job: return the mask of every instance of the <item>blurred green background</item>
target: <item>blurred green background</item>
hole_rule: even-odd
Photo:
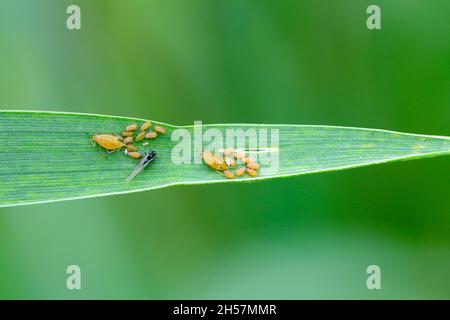
[[[84,112],[147,118],[186,126],[199,119],[206,123],[233,122],[319,124],[366,127],[450,136],[450,30],[448,26],[449,0],[344,1],[180,0],[110,0],[106,1],[2,0],[0,4],[0,108]],[[312,298],[450,298],[450,209],[449,157],[442,157],[256,183],[177,187],[120,196],[0,209],[0,298],[142,298],[159,299],[284,298],[289,299]],[[366,6],[377,3],[382,9],[382,31],[369,31],[366,26]],[[382,267],[382,291],[366,289],[366,267],[372,263]],[[78,264],[82,271],[82,289],[71,291],[65,287],[67,265]],[[82,29],[70,31],[66,29],[66,7],[78,3],[82,12]]]

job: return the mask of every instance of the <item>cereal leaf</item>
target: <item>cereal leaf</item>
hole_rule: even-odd
[[[126,179],[139,161],[126,156],[122,151],[109,154],[91,143],[92,135],[98,133],[120,133],[131,123],[143,124],[145,120],[141,119],[86,114],[19,111],[0,111],[0,132],[2,139],[2,148],[0,154],[0,207],[93,197],[148,190],[174,185],[213,183],[235,183],[346,169],[394,161],[450,154],[450,137],[444,137],[409,134],[382,130],[326,126],[296,125],[222,124],[204,126],[203,130],[214,128],[223,132],[227,129],[277,129],[279,133],[279,146],[268,150],[279,158],[278,172],[265,171],[264,164],[258,177],[252,178],[247,175],[231,180],[225,178],[202,163],[177,165],[171,161],[171,150],[179,142],[171,140],[171,133],[178,128],[183,128],[193,133],[193,126],[178,127],[152,121],[152,129],[155,124],[167,128],[167,133],[149,141],[146,147],[139,144],[140,151],[151,149],[157,152],[156,160],[130,183],[126,183]]]

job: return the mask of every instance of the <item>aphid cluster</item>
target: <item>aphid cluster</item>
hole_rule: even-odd
[[[252,177],[256,177],[260,168],[260,164],[252,157],[246,157],[244,151],[236,151],[231,148],[229,148],[218,154],[214,154],[208,151],[203,151],[202,155],[204,163],[214,170],[222,173],[224,177],[229,179],[233,179],[241,176],[246,173]]]
[[[151,127],[151,122],[146,120],[139,128],[137,124],[129,124],[120,135],[106,134],[94,135],[91,140],[110,152],[113,152],[125,148],[124,150],[125,154],[132,158],[137,159],[141,158],[144,155],[138,152],[138,147],[132,143],[136,142],[140,142],[145,139],[154,139],[160,134],[165,134],[166,129],[157,125],[154,126],[152,131],[148,131]],[[142,144],[145,145],[149,143],[145,142]]]
[[[142,171],[146,168],[146,166],[150,164],[151,160],[152,162],[156,156],[156,152],[154,151],[150,151],[149,153],[144,155],[140,162],[131,173],[126,180],[127,184],[128,183],[133,179]]]

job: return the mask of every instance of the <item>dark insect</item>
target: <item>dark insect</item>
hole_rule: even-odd
[[[149,163],[156,157],[156,152],[154,151],[149,151],[149,153],[148,154],[144,154],[141,160],[131,173],[126,180],[127,184],[128,183],[136,177],[140,172],[144,170]]]

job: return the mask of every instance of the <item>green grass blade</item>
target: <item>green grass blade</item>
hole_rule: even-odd
[[[171,162],[171,149],[177,142],[171,140],[170,132],[179,127],[163,124],[170,130],[167,134],[149,142],[151,148],[157,151],[158,157],[151,165],[130,183],[124,181],[138,162],[125,156],[120,152],[109,154],[91,145],[90,137],[96,133],[120,133],[126,125],[132,122],[141,123],[142,119],[83,114],[21,111],[0,111],[0,132],[2,148],[0,154],[0,207],[100,196],[147,190],[180,184],[196,184],[221,182],[234,183],[345,169],[393,161],[450,154],[450,137],[444,137],[408,134],[381,130],[328,126],[284,125],[222,124],[204,126],[204,129],[216,128],[223,132],[230,128],[279,129],[279,171],[275,174],[268,173],[252,179],[248,178],[228,180],[202,164],[176,165]],[[193,126],[182,127],[192,132]]]

